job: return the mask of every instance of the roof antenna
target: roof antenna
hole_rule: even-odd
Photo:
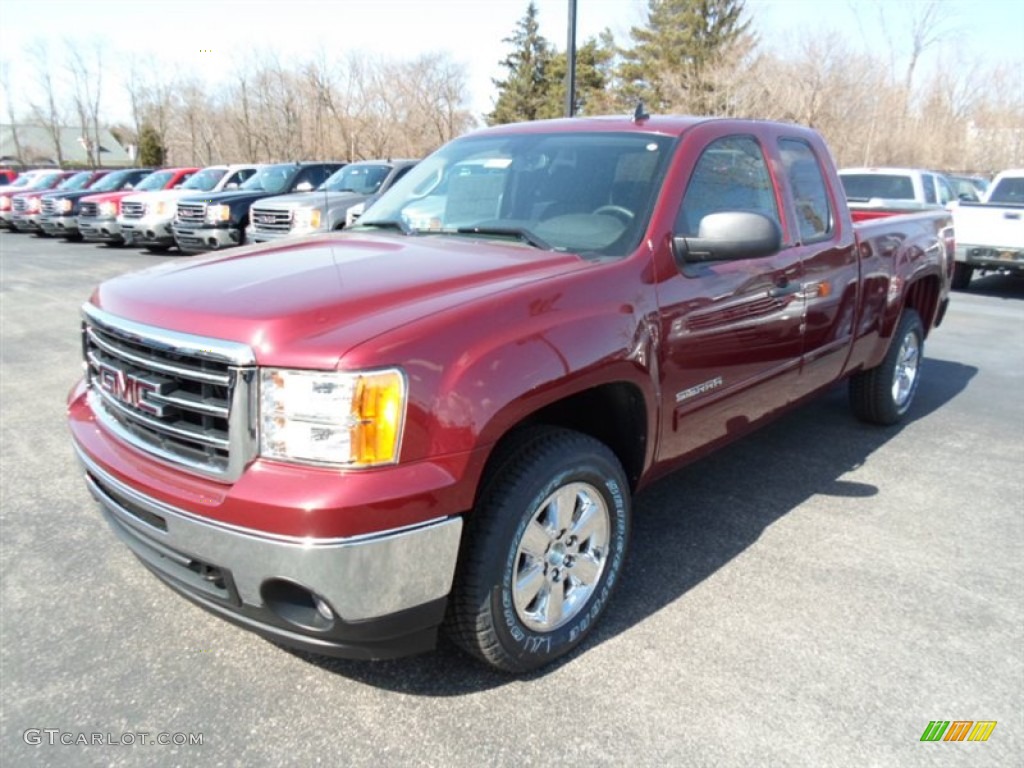
[[[633,122],[637,123],[641,121],[649,119],[650,115],[647,113],[642,99],[637,101],[638,102],[633,115]]]

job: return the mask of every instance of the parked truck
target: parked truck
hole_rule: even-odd
[[[176,189],[188,180],[199,169],[195,167],[181,167],[155,170],[132,187],[126,187],[119,191],[93,195],[83,199],[77,219],[78,230],[84,239],[88,241],[101,242],[109,246],[121,246],[125,244],[125,238],[118,218],[121,212],[121,204],[128,196],[144,192]]]
[[[1024,274],[1024,169],[1005,171],[996,176],[980,203],[961,202],[953,208],[953,213],[957,237],[953,289],[966,290],[975,271]]]
[[[288,193],[311,192],[345,164],[337,162],[306,162],[302,163],[284,163],[265,166],[235,190],[185,197],[179,200],[172,228],[177,246],[183,252],[194,253],[245,244],[250,223],[250,207],[258,200]]]
[[[202,192],[213,193],[238,189],[244,182],[258,171],[261,165],[212,165],[197,172],[177,188],[145,192],[124,198],[118,220],[127,245],[140,245],[154,254],[169,251],[175,244],[172,225],[176,212],[176,204],[179,199]]]
[[[250,210],[250,233],[252,242],[268,242],[284,238],[340,229],[345,226],[350,209],[375,195],[383,193],[415,166],[416,160],[372,160],[353,163],[345,166],[336,172],[314,191],[301,194],[291,194],[263,199],[253,204]]]
[[[67,171],[63,180],[59,182],[55,188],[48,190],[44,189],[24,192],[13,196],[11,202],[12,217],[9,225],[13,231],[24,232],[32,232],[45,235],[41,230],[40,223],[43,202],[46,198],[66,192],[82,190],[88,188],[103,175],[104,171],[81,171],[77,172]]]
[[[171,264],[101,283],[81,310],[85,376],[68,395],[69,428],[89,486],[110,526],[157,577],[202,608],[280,643],[322,654],[361,658],[392,657],[433,648],[439,628],[485,664],[516,673],[538,668],[574,649],[592,631],[624,573],[634,494],[657,478],[743,435],[845,378],[854,415],[867,422],[889,426],[911,416],[925,341],[946,312],[953,260],[950,214],[936,211],[853,225],[830,153],[816,131],[759,120],[640,116],[628,118],[584,118],[500,126],[455,139],[426,159],[373,204],[352,230]]]
[[[100,203],[104,201],[103,195],[130,189],[152,173],[154,169],[146,168],[129,168],[106,173],[86,190],[69,191],[46,197],[41,204],[39,226],[46,235],[59,236],[68,241],[79,241],[83,239],[78,227],[78,217],[81,212],[81,204],[84,199],[89,198],[89,211],[95,210],[94,218],[98,218]]]

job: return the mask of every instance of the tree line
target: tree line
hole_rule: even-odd
[[[897,34],[883,2],[857,6],[885,44],[865,52],[852,35],[804,33],[787,39],[784,49],[759,38],[743,0],[648,0],[643,19],[621,42],[608,30],[579,44],[576,54],[576,114],[630,113],[641,98],[650,113],[679,113],[779,119],[809,125],[824,133],[840,165],[900,165],[991,172],[1024,164],[1024,92],[1019,83],[1021,63],[1008,64],[932,55],[958,31],[939,0],[914,4],[910,25]],[[108,127],[122,143],[139,146],[139,163],[181,165],[318,158],[420,157],[479,124],[468,108],[470,97],[466,68],[448,53],[438,51],[403,60],[354,53],[338,56],[323,51],[288,60],[265,48],[236,63],[229,79],[213,87],[193,74],[173,72],[153,57],[111,62],[114,54],[103,46],[65,43],[59,60],[47,44],[37,43],[24,53],[35,78],[25,104],[13,103],[8,66],[0,67],[0,82],[6,97],[8,123],[38,123],[56,136],[60,126],[79,126],[88,146],[98,147],[100,127]],[[531,1],[506,39],[493,109],[482,118],[489,124],[562,116],[565,107],[567,54],[541,35],[537,6]],[[130,121],[110,126],[102,111],[117,90],[128,97]],[[127,73],[115,79],[109,73],[119,66]],[[921,63],[929,56],[937,61],[926,69]]]
[[[884,3],[858,5],[880,46],[866,53],[855,45],[855,34],[805,32],[786,40],[786,48],[771,47],[758,37],[742,0],[648,0],[644,23],[631,29],[627,40],[620,45],[609,30],[579,46],[575,107],[578,114],[625,113],[643,100],[649,112],[761,118],[795,122],[814,127],[826,137],[840,165],[880,165],[991,172],[1024,165],[1024,91],[1019,82],[1024,60],[999,65],[945,54],[927,72],[921,66],[924,55],[951,41],[959,30],[939,0],[912,5],[909,25],[899,35]],[[493,82],[499,95],[486,120],[490,124],[561,116],[564,111],[566,54],[541,35],[537,8],[532,0],[510,36],[503,41],[511,50],[501,63],[506,76]]]

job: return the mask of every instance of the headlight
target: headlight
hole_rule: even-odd
[[[109,201],[100,204],[98,209],[100,217],[115,217],[118,212],[118,203]]]
[[[216,223],[219,222],[229,221],[231,217],[230,206],[219,204],[208,206],[206,212],[206,218],[208,222]]]
[[[62,213],[70,213],[73,208],[73,201],[69,199],[63,199],[59,201],[59,211]]]
[[[7,196],[0,196],[0,210],[8,210],[10,207],[10,198]]]
[[[294,229],[300,229],[315,230],[320,227],[321,217],[321,212],[318,208],[299,208],[294,211]]]
[[[30,212],[38,212],[41,208],[41,198],[34,198],[30,200],[28,208]]]
[[[358,373],[271,369],[261,369],[260,446],[263,457],[287,461],[364,467],[397,462],[406,407],[406,387],[404,375],[397,369]]]
[[[166,201],[159,201],[152,205],[147,207],[153,209],[148,212],[158,215],[165,215],[170,212],[168,209],[170,204]]]

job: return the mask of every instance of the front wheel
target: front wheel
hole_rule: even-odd
[[[630,526],[630,493],[620,462],[605,445],[581,433],[545,428],[524,432],[506,447],[479,502],[467,521],[462,559],[450,603],[447,630],[452,639],[465,650],[495,668],[516,673],[534,670],[569,652],[587,636],[605,608],[623,567]]]
[[[855,374],[850,383],[850,402],[855,415],[862,421],[883,425],[891,425],[900,421],[909,409],[919,384],[924,344],[924,328],[919,316],[913,309],[905,309],[902,315],[885,357],[877,367]]]

